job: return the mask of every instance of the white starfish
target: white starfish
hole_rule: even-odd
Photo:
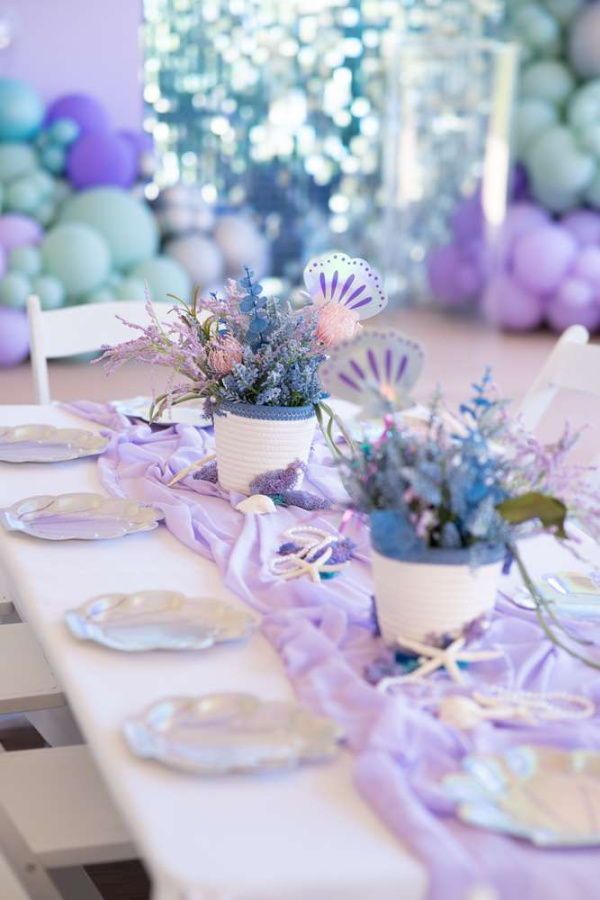
[[[397,642],[401,647],[414,652],[420,656],[419,667],[406,675],[386,677],[377,684],[377,689],[384,692],[393,685],[403,684],[421,680],[441,668],[445,668],[452,679],[458,684],[464,684],[464,680],[459,667],[460,662],[476,663],[499,658],[503,655],[503,651],[474,651],[464,650],[466,641],[464,637],[458,638],[445,648],[439,648],[416,641],[398,637]]]

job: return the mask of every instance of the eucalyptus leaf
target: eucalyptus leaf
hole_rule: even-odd
[[[512,525],[517,525],[538,519],[545,529],[555,529],[557,535],[562,538],[566,538],[566,533],[564,527],[567,511],[565,504],[557,498],[537,492],[529,492],[518,497],[510,498],[497,505],[496,509],[505,521]]]

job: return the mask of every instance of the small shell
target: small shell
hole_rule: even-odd
[[[251,514],[263,515],[275,512],[277,508],[275,504],[271,498],[262,494],[256,494],[248,497],[238,503],[235,508],[246,515]]]
[[[480,707],[475,701],[463,696],[448,696],[443,698],[439,705],[438,714],[439,719],[445,723],[462,730],[470,730],[476,727],[482,720],[485,716]]]

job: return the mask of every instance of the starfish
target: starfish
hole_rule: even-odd
[[[475,663],[499,658],[504,655],[502,650],[490,651],[474,651],[464,650],[466,639],[462,637],[458,638],[445,648],[439,648],[416,641],[398,637],[398,644],[403,648],[414,652],[420,656],[420,663],[419,667],[406,675],[388,677],[381,680],[376,688],[385,693],[390,686],[419,681],[441,668],[445,668],[450,677],[458,684],[463,685],[464,681],[458,664],[462,662]]]

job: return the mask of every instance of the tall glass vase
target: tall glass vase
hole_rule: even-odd
[[[384,228],[380,253],[388,291],[402,303],[435,303],[447,307],[464,307],[472,303],[483,289],[487,275],[494,266],[494,254],[506,207],[509,179],[511,115],[517,68],[516,45],[481,38],[425,34],[408,38],[399,36],[388,62],[387,116],[383,152],[383,181],[385,201]]]

